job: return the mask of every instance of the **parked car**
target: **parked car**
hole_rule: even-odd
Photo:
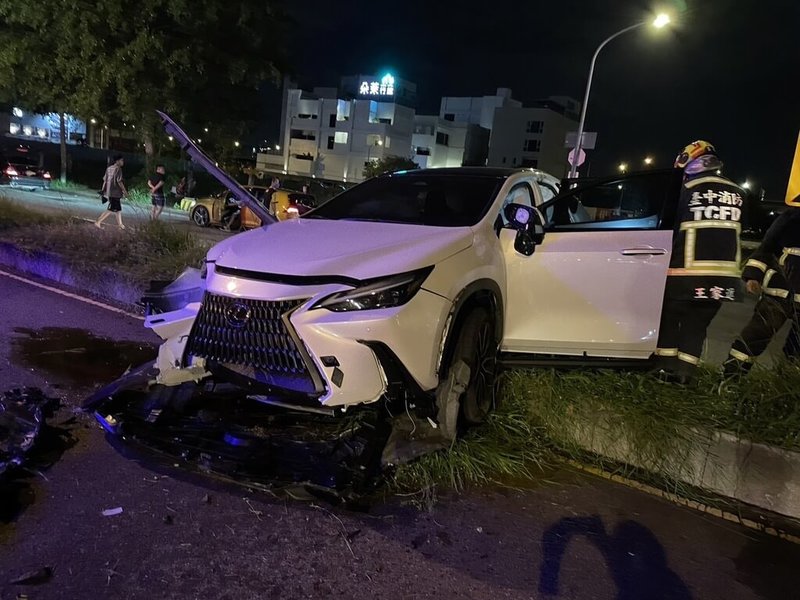
[[[190,217],[193,223],[201,227],[216,226],[225,226],[233,230],[248,229],[256,228],[261,226],[261,219],[246,206],[242,206],[229,190],[216,195],[197,199],[194,205],[190,210]],[[316,206],[314,196],[288,190],[280,189],[274,192],[269,206],[265,206],[271,213],[276,214],[278,220],[284,220],[304,214]],[[268,188],[261,186],[247,186],[246,189],[264,206]]]
[[[31,189],[49,189],[51,182],[51,174],[40,165],[36,157],[29,155],[29,150],[25,147],[20,147],[14,151],[8,152],[0,156],[0,168],[2,172],[0,176],[0,182],[15,187]]]

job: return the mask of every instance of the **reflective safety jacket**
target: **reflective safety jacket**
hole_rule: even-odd
[[[679,199],[676,215],[676,225],[666,287],[666,297],[672,299],[741,301],[744,296],[744,286],[740,276],[741,247],[740,243],[741,221],[745,192],[731,181],[721,176],[702,173],[684,182]]]
[[[743,280],[757,280],[761,285],[763,294],[779,298],[790,299],[800,304],[800,208],[788,208],[775,220],[768,230],[760,246],[746,263],[742,276]]]

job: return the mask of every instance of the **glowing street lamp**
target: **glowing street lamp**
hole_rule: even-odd
[[[751,189],[751,183],[747,180],[745,180],[741,185],[742,188],[747,190]]]
[[[234,146],[238,148],[240,146],[240,142],[238,141],[234,141]]]
[[[661,13],[651,22],[645,21],[629,26],[618,31],[607,38],[598,46],[592,58],[585,93],[581,110],[576,142],[576,146],[574,152],[574,156],[578,157],[582,148],[582,138],[584,131],[585,120],[595,65],[598,55],[603,48],[612,40],[621,35],[628,32],[650,24],[657,29],[661,29],[670,23],[670,18],[666,13]],[[577,161],[574,161],[570,169],[569,177],[574,179],[577,175]]]
[[[651,166],[653,163],[654,162],[652,157],[648,156],[644,158],[644,164],[648,166]]]
[[[627,171],[628,167],[629,166],[625,163],[621,163],[618,165],[618,169],[621,173],[625,173]]]

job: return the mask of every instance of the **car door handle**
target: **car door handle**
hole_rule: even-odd
[[[638,247],[633,248],[628,248],[620,250],[620,253],[624,256],[649,255],[662,255],[666,254],[666,250],[662,248]]]

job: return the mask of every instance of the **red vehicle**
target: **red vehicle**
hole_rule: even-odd
[[[50,189],[51,174],[41,166],[37,158],[29,154],[28,148],[22,146],[13,151],[0,155],[0,182],[15,187],[31,189]]]

